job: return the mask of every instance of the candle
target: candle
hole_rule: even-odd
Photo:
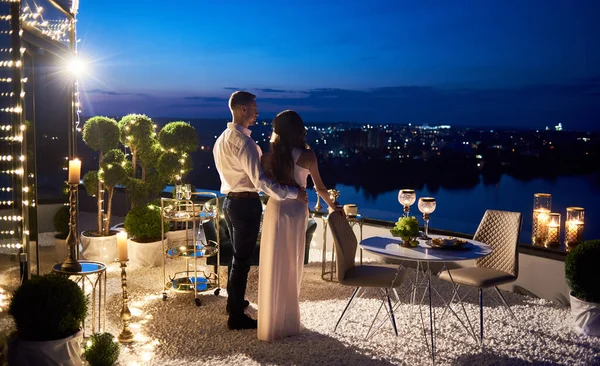
[[[560,237],[560,213],[551,213],[549,217],[549,221],[547,229],[546,246],[552,246],[559,245]]]
[[[580,244],[583,240],[583,232],[584,226],[583,222],[576,220],[571,220],[566,222],[565,229],[565,245],[575,245]]]
[[[69,161],[68,182],[70,184],[78,184],[80,183],[80,179],[81,161],[78,159],[74,159]]]
[[[125,231],[121,231],[117,233],[117,245],[118,261],[120,262],[124,262],[128,261],[127,240],[127,234]]]
[[[580,207],[567,207],[566,211],[565,230],[565,246],[574,246],[582,242],[583,242],[584,218],[584,209]]]
[[[533,236],[532,240],[533,244],[540,244],[544,243],[547,237],[548,233],[548,224],[550,209],[540,208],[533,211],[533,225],[532,232]]]

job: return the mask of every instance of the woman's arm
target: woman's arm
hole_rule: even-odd
[[[334,201],[332,201],[329,193],[322,180],[319,172],[318,163],[316,155],[313,150],[308,150],[309,158],[310,163],[309,172],[313,180],[315,188],[320,197],[326,202],[330,209],[336,210],[336,205]]]

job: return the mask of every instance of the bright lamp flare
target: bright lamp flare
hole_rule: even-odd
[[[80,59],[79,58],[75,58],[70,61],[69,66],[70,71],[75,75],[81,75],[84,70],[85,70],[85,66],[84,62]]]

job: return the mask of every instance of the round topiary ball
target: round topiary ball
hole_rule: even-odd
[[[15,290],[9,306],[9,313],[15,321],[18,337],[23,340],[32,341],[42,341],[55,340],[70,337],[79,331],[81,324],[87,313],[88,300],[79,286],[73,281],[64,276],[52,273],[41,276],[34,276],[29,280],[25,282]]]
[[[581,300],[594,303],[600,303],[600,287],[597,280],[597,267],[600,262],[600,240],[593,240],[584,242],[575,247],[567,256],[565,262],[565,276],[568,284],[574,296]]]
[[[127,214],[124,222],[125,230],[131,238],[138,242],[151,242],[160,241],[162,238],[162,234],[161,225],[164,225],[164,233],[168,231],[170,226],[168,222],[162,222],[160,210],[160,206],[153,204],[146,205],[141,205],[133,207]]]
[[[85,358],[91,366],[110,366],[115,364],[119,356],[120,350],[120,346],[113,335],[109,333],[94,333],[87,342],[84,352],[84,356]]]
[[[69,206],[63,205],[56,212],[53,217],[53,221],[55,229],[61,236],[61,238],[66,239],[69,231],[69,225],[70,217]]]

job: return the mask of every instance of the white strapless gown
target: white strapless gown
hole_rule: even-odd
[[[299,301],[299,295],[304,263],[306,232],[308,216],[308,208],[306,204],[296,200],[290,200],[278,201],[271,198],[268,202],[263,218],[260,249],[259,281],[258,290],[258,340],[269,341],[300,333],[301,329]],[[294,177],[299,186],[306,187],[306,182],[309,174],[308,170],[295,164]],[[291,152],[296,163],[302,150],[296,148]]]

